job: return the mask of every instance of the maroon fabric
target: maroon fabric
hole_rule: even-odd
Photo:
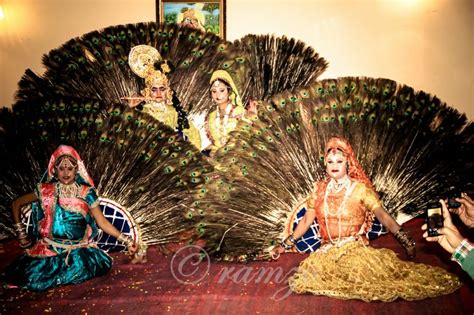
[[[399,300],[390,303],[376,302],[369,303],[355,300],[341,300],[320,296],[291,294],[284,296],[288,292],[287,279],[302,260],[308,256],[299,254],[285,254],[277,262],[255,262],[244,264],[219,262],[210,264],[208,273],[206,263],[198,264],[199,270],[191,274],[195,267],[192,260],[183,260],[193,252],[183,251],[174,257],[161,255],[155,247],[149,249],[148,264],[138,265],[128,264],[128,258],[120,253],[113,253],[114,264],[111,272],[104,277],[93,279],[83,284],[52,289],[44,292],[31,292],[15,289],[2,289],[0,296],[0,314],[14,313],[35,314],[40,312],[61,313],[115,314],[120,313],[158,314],[163,312],[201,314],[212,313],[262,313],[297,313],[340,314],[354,313],[361,314],[472,314],[474,310],[473,288],[472,281],[438,244],[428,243],[422,240],[420,227],[422,223],[420,218],[407,223],[405,228],[411,231],[417,241],[417,256],[414,261],[440,266],[460,276],[464,284],[461,289],[450,295],[413,302]],[[0,246],[0,266],[1,270],[21,252],[13,240]],[[385,247],[396,251],[402,259],[405,259],[404,253],[392,235],[386,235],[371,243],[375,248]],[[180,274],[189,273],[189,277],[183,278]],[[183,269],[179,272],[180,263],[183,263]],[[259,279],[259,272],[264,272]]]

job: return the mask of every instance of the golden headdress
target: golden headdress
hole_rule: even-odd
[[[239,93],[235,84],[234,81],[231,76],[227,71],[223,70],[217,70],[213,72],[210,81],[211,85],[212,84],[217,80],[222,81],[228,84],[231,88],[229,98],[234,105],[239,106],[243,106]]]
[[[140,92],[147,98],[150,94],[150,87],[162,85],[169,88],[169,81],[165,73],[170,73],[170,69],[168,65],[164,60],[156,48],[146,45],[137,45],[132,48],[129,54],[129,65],[132,71],[140,77],[145,79],[146,88]],[[155,68],[155,64],[161,62],[160,70]]]

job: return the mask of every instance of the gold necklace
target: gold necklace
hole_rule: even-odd
[[[58,182],[57,185],[58,196],[62,198],[73,198],[78,196],[79,188],[79,184],[75,182],[69,185]]]
[[[215,125],[218,136],[218,141],[220,145],[224,145],[226,142],[227,132],[227,128],[230,112],[232,108],[232,104],[228,103],[226,107],[224,116],[222,124],[221,123],[221,116],[219,106],[216,111],[216,116]]]
[[[348,184],[343,185],[346,189],[343,200],[335,213],[331,212],[328,205],[327,198],[329,193],[330,187],[331,182],[327,185],[324,196],[323,204],[323,208],[326,228],[328,236],[330,243],[335,244],[339,243],[340,241],[342,230],[341,221],[341,217],[342,213],[346,207],[346,205],[348,198],[352,192],[355,186],[355,181],[353,184],[348,177]],[[328,219],[329,215],[338,217],[338,235],[337,242],[334,241],[331,236],[328,223]]]

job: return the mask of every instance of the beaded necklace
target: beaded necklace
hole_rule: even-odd
[[[230,114],[230,113],[232,109],[232,104],[228,103],[226,107],[224,116],[223,121],[222,125],[221,123],[221,116],[219,108],[217,108],[216,113],[215,126],[218,136],[219,141],[218,139],[220,145],[224,145],[226,143],[227,131],[227,127]]]
[[[324,196],[323,204],[323,208],[327,233],[331,244],[337,244],[340,242],[342,229],[341,222],[341,217],[342,213],[346,207],[347,201],[353,190],[355,186],[355,182],[351,182],[350,178],[346,176],[346,180],[338,185],[334,179],[331,179],[326,188]],[[331,212],[328,205],[327,198],[329,194],[329,191],[336,192],[341,192],[344,187],[346,189],[342,203],[339,206],[336,212]],[[328,219],[329,216],[338,216],[338,236],[337,240],[332,240],[331,234],[329,230]]]

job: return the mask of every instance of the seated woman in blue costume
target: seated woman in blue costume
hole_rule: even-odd
[[[33,225],[33,237],[37,239],[34,245],[7,267],[5,277],[8,287],[12,288],[16,287],[39,291],[67,284],[78,284],[94,277],[105,275],[111,268],[112,260],[109,255],[97,247],[92,240],[98,232],[97,226],[106,233],[116,238],[127,246],[130,256],[137,251],[137,246],[131,237],[120,233],[104,216],[99,207],[99,202],[93,182],[86,170],[82,160],[74,148],[63,145],[58,147],[52,155],[49,162],[46,181],[38,184],[36,191],[18,198],[12,203],[13,217],[18,238],[21,248],[31,247],[31,242],[20,219],[22,206],[33,203],[32,208],[31,220]]]

